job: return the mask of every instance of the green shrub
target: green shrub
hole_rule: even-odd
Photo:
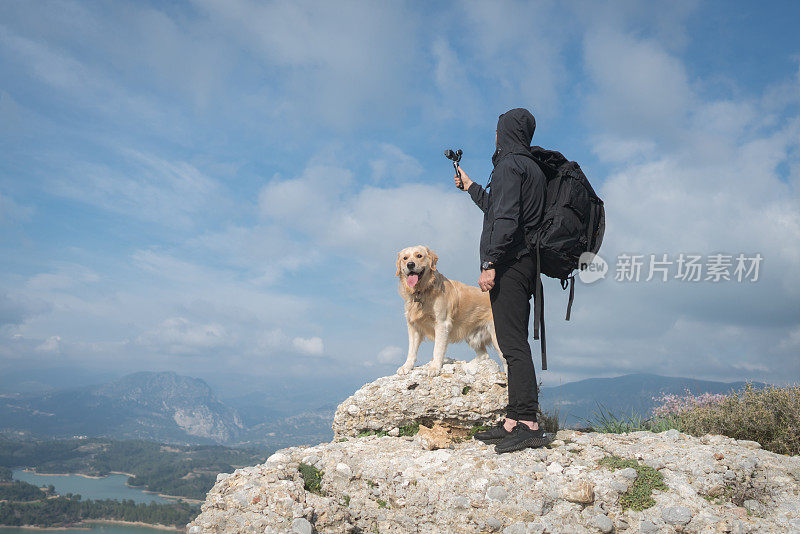
[[[365,429],[361,430],[357,436],[359,438],[369,436],[373,436],[383,437],[388,435],[388,431],[380,430]]]
[[[761,389],[748,385],[745,389],[718,396],[712,403],[679,403],[683,408],[675,411],[666,410],[662,407],[655,412],[661,415],[647,419],[637,414],[617,415],[600,405],[594,416],[585,422],[592,431],[608,433],[623,433],[643,430],[657,432],[673,429],[696,436],[718,434],[741,440],[757,441],[766,450],[787,455],[800,455],[800,385],[779,387],[769,386]]]
[[[637,472],[637,476],[633,484],[625,494],[621,495],[620,500],[620,504],[624,510],[629,509],[640,511],[651,507],[656,504],[652,496],[653,489],[665,490],[669,489],[664,482],[662,474],[651,467],[639,464],[635,459],[626,459],[615,456],[607,456],[600,460],[599,464],[614,470],[628,468],[634,468]]]
[[[682,417],[682,424],[685,432],[695,435],[720,434],[737,439],[755,441],[759,443],[767,450],[781,454],[792,455],[800,455],[800,385],[781,387],[768,386],[760,390],[748,385],[743,391],[729,393],[718,405],[699,408],[686,412]]]
[[[321,483],[324,472],[319,470],[311,464],[300,463],[298,469],[304,481],[304,490],[320,495],[324,495],[321,488]]]
[[[417,434],[419,430],[420,423],[418,421],[399,427],[399,436],[413,436]]]

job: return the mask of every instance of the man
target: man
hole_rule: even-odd
[[[525,243],[525,231],[536,231],[543,215],[547,181],[542,171],[530,155],[530,144],[535,128],[535,119],[528,110],[517,107],[499,116],[496,133],[496,150],[492,158],[494,167],[486,190],[471,180],[463,171],[455,179],[457,186],[461,180],[475,203],[485,213],[480,244],[481,273],[478,284],[483,291],[489,291],[497,340],[508,366],[508,391],[509,399],[506,419],[488,431],[476,433],[476,439],[496,443],[495,450],[499,453],[546,445],[549,441],[537,424],[538,391],[530,346],[528,342],[528,327],[530,315],[530,300],[535,290],[536,264]]]

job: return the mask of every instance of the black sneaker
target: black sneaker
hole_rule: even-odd
[[[482,441],[486,443],[495,443],[500,441],[509,436],[511,433],[505,430],[504,425],[505,420],[502,420],[494,426],[484,431],[479,431],[474,434],[474,438]]]
[[[549,434],[545,434],[543,430],[531,430],[526,424],[518,423],[507,437],[495,445],[495,452],[500,453],[512,452],[528,448],[534,448],[543,447],[553,441],[555,435]]]

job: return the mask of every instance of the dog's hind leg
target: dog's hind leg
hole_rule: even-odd
[[[422,341],[422,333],[419,331],[409,323],[408,327],[409,345],[407,358],[405,363],[397,370],[397,374],[404,375],[409,373],[414,366],[416,361],[419,347]]]
[[[488,339],[480,332],[474,332],[467,339],[468,344],[476,353],[475,361],[482,361],[488,359],[489,355],[486,347]]]

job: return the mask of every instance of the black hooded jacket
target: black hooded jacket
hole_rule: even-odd
[[[527,109],[517,108],[500,115],[497,126],[497,148],[492,158],[494,166],[486,190],[473,181],[468,190],[472,199],[484,213],[483,228],[480,243],[480,263],[488,261],[496,265],[507,263],[523,255],[526,250],[524,229],[535,229],[540,223],[543,215],[546,189],[546,179],[541,169],[530,156],[530,145],[535,129],[535,118]]]

